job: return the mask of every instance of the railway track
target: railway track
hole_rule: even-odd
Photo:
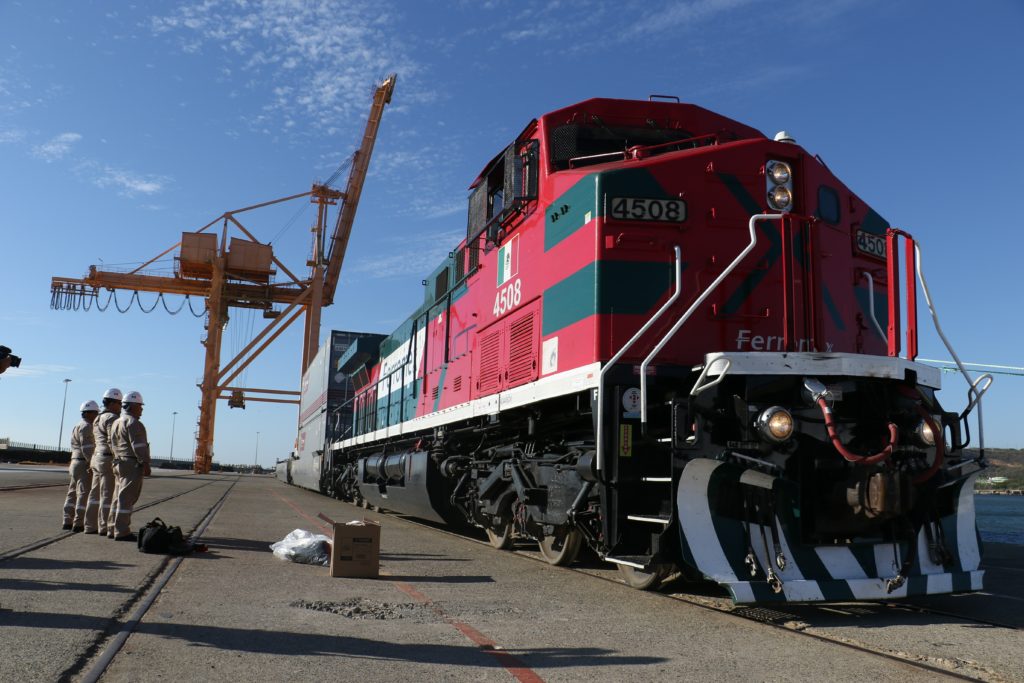
[[[787,606],[773,607],[734,605],[729,598],[690,592],[678,592],[679,582],[670,580],[651,594],[737,619],[757,622],[768,627],[783,630],[799,637],[809,638],[944,676],[967,681],[1003,681],[1007,680],[996,672],[969,661],[934,658],[902,651],[884,649],[818,629],[803,616],[786,611]],[[1022,630],[1017,626],[956,614],[923,606],[887,601],[860,602],[850,608],[862,613],[866,610],[877,610],[880,617],[891,610],[926,614],[947,618],[951,617],[980,626],[1013,630]],[[395,517],[414,525],[491,548],[490,544],[486,539],[438,525],[377,509],[378,513]],[[582,574],[621,586],[625,586],[618,573],[595,564],[594,566],[578,566],[556,567],[561,570]],[[539,551],[514,547],[506,552],[550,566]],[[843,605],[800,605],[801,610],[842,612],[849,606]],[[700,590],[701,583],[694,586]]]
[[[23,490],[27,490],[43,488],[60,487],[68,487],[68,482],[62,482],[58,483],[47,484],[43,483],[29,484],[14,486],[6,486],[0,487],[0,492],[5,492]]]
[[[73,531],[64,531],[8,551],[0,553],[0,563],[6,562],[30,552],[53,544],[75,535]],[[193,492],[218,482],[211,480],[190,489],[160,498],[135,507],[135,512],[146,509]],[[30,486],[20,488],[43,488],[44,486]],[[66,484],[59,484],[59,486],[66,486]]]
[[[74,680],[84,683],[94,683],[98,681],[115,658],[181,564],[184,558],[180,556],[166,556],[147,576],[140,587],[122,603],[111,618],[107,628],[96,635],[93,642],[59,678],[61,682]],[[199,540],[227,499],[240,477],[236,477],[217,500],[209,507],[201,520],[191,529],[184,532],[194,541]],[[190,493],[202,487],[197,487],[188,491],[169,497],[159,502]],[[211,481],[206,484],[220,483]],[[156,505],[156,500],[149,505]]]

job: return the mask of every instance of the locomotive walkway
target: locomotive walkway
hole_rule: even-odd
[[[713,589],[701,588],[693,602],[636,591],[608,580],[616,575],[597,562],[569,571],[394,517],[376,514],[262,477],[159,472],[146,482],[135,526],[157,516],[186,529],[206,525],[201,537],[210,550],[180,561],[138,553],[133,545],[58,530],[63,488],[37,485],[64,481],[64,471],[19,473],[0,468],[0,680],[38,681],[72,680],[135,681],[170,680],[408,681],[837,680],[1024,680],[1022,549],[1010,545],[989,547],[986,595],[938,597],[911,610],[882,605],[796,606],[730,613]],[[326,568],[284,562],[274,557],[267,546],[297,527],[321,532],[318,512],[340,521],[365,516],[382,521],[382,576],[378,579],[331,579]]]

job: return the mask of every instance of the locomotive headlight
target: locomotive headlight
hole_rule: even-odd
[[[761,435],[767,440],[779,443],[784,442],[792,436],[794,429],[794,421],[790,412],[782,407],[774,406],[762,411],[756,421],[756,426]]]
[[[768,202],[771,208],[782,211],[788,210],[792,202],[792,194],[790,190],[783,186],[777,186],[768,193]]]
[[[772,162],[768,170],[769,179],[777,185],[785,185],[790,181],[791,175],[791,171],[789,165],[783,162]]]
[[[936,436],[928,422],[928,421],[922,419],[915,430],[915,434],[918,440],[924,445],[928,447],[934,446],[936,442]]]

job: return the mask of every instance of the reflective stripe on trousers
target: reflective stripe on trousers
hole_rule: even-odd
[[[86,514],[86,501],[89,494],[92,482],[92,472],[84,458],[74,458],[69,466],[70,481],[63,509],[63,524],[78,527],[84,526]]]
[[[102,534],[108,533],[113,527],[111,502],[114,494],[115,480],[113,469],[113,456],[108,453],[96,453],[91,460],[92,478],[92,487],[89,493],[89,499],[85,516],[85,531],[98,531]]]
[[[115,501],[115,507],[113,512],[115,537],[125,536],[131,532],[131,515],[134,506],[140,497],[143,481],[143,468],[137,460],[129,459],[119,459],[114,461],[114,470],[117,481]]]

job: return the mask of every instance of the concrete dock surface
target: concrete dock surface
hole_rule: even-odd
[[[2,465],[0,475],[0,681],[164,681],[168,680],[299,681],[624,681],[805,681],[1024,680],[1024,601],[1022,548],[987,545],[985,593],[937,597],[896,606],[881,603],[731,608],[715,587],[673,585],[658,593],[641,593],[614,581],[617,572],[596,561],[584,562],[575,571],[548,566],[525,553],[511,553],[394,516],[377,514],[260,476],[159,471],[146,482],[132,522],[135,529],[157,516],[188,531],[208,522],[201,540],[209,549],[181,559],[139,553],[134,544],[60,531],[65,471]],[[326,567],[289,563],[273,556],[268,546],[296,528],[325,533],[319,512],[339,522],[364,517],[382,522],[381,577],[376,579],[331,578]]]

